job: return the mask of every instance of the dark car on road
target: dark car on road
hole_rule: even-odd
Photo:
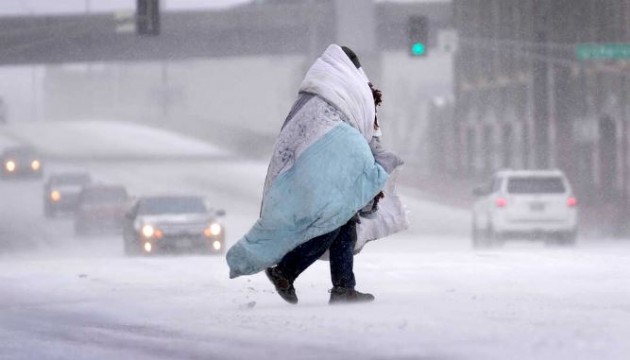
[[[225,230],[220,218],[226,214],[223,210],[215,210],[208,206],[206,199],[200,196],[174,195],[166,195],[164,196],[145,196],[137,198],[130,207],[125,216],[123,228],[123,236],[125,253],[129,255],[140,254],[150,254],[158,252],[198,252],[214,254],[222,254],[225,247]]]
[[[124,186],[120,185],[112,185],[92,184],[83,187],[79,194],[75,216],[75,221],[74,226],[76,235],[85,235],[96,232],[112,232],[119,233],[122,228],[123,217],[129,203],[129,196]]]
[[[50,175],[44,185],[43,197],[44,207],[44,213],[46,217],[52,217],[56,215],[60,212],[74,212],[76,209],[80,193],[83,187],[91,183],[91,178],[90,174],[83,172],[66,172],[64,173],[57,173]]]
[[[40,155],[32,148],[28,146],[12,146],[4,149],[1,156],[2,172],[1,172],[3,179],[21,178],[41,178],[43,175],[43,163]]]

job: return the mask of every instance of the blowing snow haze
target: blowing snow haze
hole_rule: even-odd
[[[323,1],[77,0],[51,1],[11,0],[0,3],[0,298],[0,359],[419,359],[630,359],[630,270],[629,185],[630,56],[630,0],[491,0],[409,1],[327,0]],[[294,282],[298,305],[287,304],[263,272],[230,280],[226,252],[258,222],[273,152],[288,143],[281,132],[308,71],[330,44],[346,45],[356,53],[366,77],[382,92],[383,104],[377,108],[381,148],[400,156],[406,163],[391,176],[384,194],[396,193],[405,209],[409,229],[368,243],[352,260],[358,290],[375,295],[374,302],[330,306],[331,275],[328,261],[317,261]],[[300,156],[327,132],[301,134],[295,151],[276,158],[291,159],[278,177],[300,176]],[[287,192],[277,201],[294,201],[296,210],[317,202],[304,188],[302,197]],[[324,174],[338,157],[318,163]],[[300,219],[297,211],[287,215],[287,225]],[[370,157],[383,167],[374,145]]]

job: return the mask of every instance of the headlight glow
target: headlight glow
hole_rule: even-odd
[[[142,228],[142,232],[143,236],[147,238],[151,238],[154,235],[155,231],[154,227],[150,225],[144,225]]]
[[[144,250],[147,252],[151,252],[152,250],[152,246],[150,242],[145,242],[144,245]]]
[[[222,245],[220,241],[216,240],[212,243],[213,248],[217,251],[221,249]]]
[[[50,193],[50,197],[52,201],[56,202],[60,200],[61,199],[61,195],[59,191],[55,190],[54,190]]]
[[[222,233],[222,227],[220,224],[214,223],[210,225],[204,232],[206,235],[207,236],[216,236]]]
[[[11,172],[15,171],[16,167],[16,163],[14,161],[10,160],[5,163],[5,169],[10,172]]]
[[[41,163],[37,160],[35,160],[31,162],[31,168],[35,171],[39,170],[41,166]]]

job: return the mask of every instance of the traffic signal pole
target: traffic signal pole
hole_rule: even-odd
[[[621,95],[620,93],[621,101],[621,110],[622,142],[622,155],[621,170],[623,175],[622,178],[622,201],[624,209],[623,214],[627,214],[629,197],[628,196],[628,176],[630,176],[628,146],[628,131],[630,118],[629,117],[628,108],[630,105],[628,99],[628,87],[630,83],[626,74],[621,77]]]
[[[142,35],[155,36],[159,35],[161,29],[160,24],[160,0],[137,0],[136,5],[136,24],[137,34]]]
[[[336,29],[335,37],[337,44],[347,46],[353,50],[359,57],[361,64],[370,80],[379,88],[382,76],[381,52],[377,49],[377,39],[376,34],[377,28],[376,9],[373,1],[357,0],[335,0],[334,5]]]
[[[426,57],[428,54],[429,45],[428,40],[429,36],[429,21],[426,16],[414,15],[409,17],[407,26],[408,38],[408,52],[413,57]]]
[[[550,106],[552,102],[550,98],[551,94],[550,87],[550,63],[544,60],[547,55],[547,47],[544,46],[540,48],[540,57],[534,60],[533,69],[532,97],[533,103],[534,167],[540,169],[548,168],[550,166],[549,155],[549,138],[550,116]],[[538,43],[547,44],[547,35],[544,31],[541,31],[536,35]]]

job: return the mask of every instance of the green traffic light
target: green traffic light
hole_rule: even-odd
[[[426,50],[425,46],[423,43],[415,42],[411,47],[411,52],[413,56],[420,56],[425,54]]]

